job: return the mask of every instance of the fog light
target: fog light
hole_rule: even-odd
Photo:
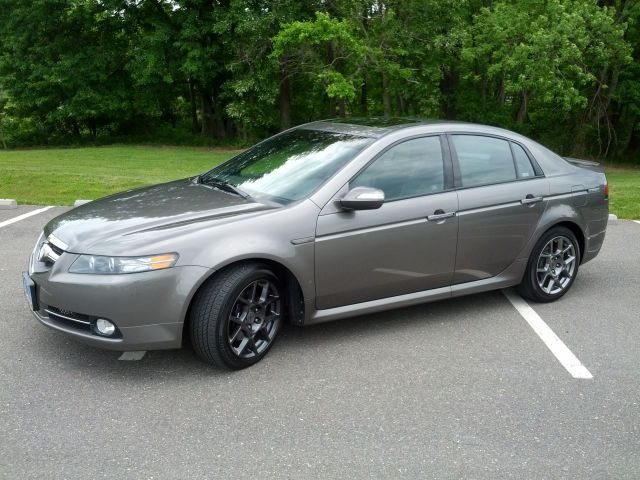
[[[98,319],[96,322],[96,328],[98,332],[102,335],[109,336],[114,333],[116,328],[114,324],[108,320],[104,319]]]

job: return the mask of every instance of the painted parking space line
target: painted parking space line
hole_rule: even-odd
[[[519,296],[511,289],[507,289],[502,291],[506,297],[558,360],[571,375],[573,378],[582,379],[592,379],[593,377],[589,371],[562,341],[532,308],[528,305],[526,301]]]
[[[127,351],[122,353],[122,354],[119,358],[119,360],[126,361],[138,361],[142,359],[146,353],[146,351]]]
[[[42,208],[28,212],[24,214],[14,217],[4,221],[0,222],[0,228],[7,226],[25,219],[32,216],[42,213],[54,207],[55,206],[49,206]]]
[[[634,220],[634,222],[640,224],[640,220]]]

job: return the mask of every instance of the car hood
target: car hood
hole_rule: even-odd
[[[156,237],[179,228],[190,227],[203,223],[271,210],[275,207],[197,183],[188,179],[118,193],[86,204],[71,210],[55,218],[46,225],[45,236],[52,234],[67,245],[67,251],[75,253],[98,253],[113,250],[114,244],[123,243],[131,245],[136,237]]]

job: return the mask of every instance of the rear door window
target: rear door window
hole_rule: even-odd
[[[517,173],[518,178],[521,179],[535,177],[535,172],[530,160],[528,156],[524,150],[519,144],[511,143],[513,149],[514,157]]]
[[[510,146],[508,141],[496,138],[476,135],[451,135],[458,160],[462,187],[469,187],[513,181],[518,179]]]

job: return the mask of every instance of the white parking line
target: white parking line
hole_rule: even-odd
[[[593,379],[592,375],[588,370],[533,309],[519,296],[511,290],[502,290],[505,296],[527,322],[563,366],[574,378],[581,379]]]
[[[640,224],[640,220],[634,220],[634,222]]]
[[[122,353],[122,354],[119,358],[119,360],[126,361],[138,361],[142,359],[146,353],[146,351],[127,351]]]
[[[11,219],[0,222],[0,228],[7,226],[27,218],[44,212],[55,207],[51,206],[46,207],[42,208],[28,212],[24,214],[11,218]]]

